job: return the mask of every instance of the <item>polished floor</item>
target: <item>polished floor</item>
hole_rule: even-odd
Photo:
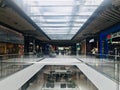
[[[2,75],[4,75],[3,71],[5,71],[5,74],[8,74],[8,71],[7,70],[9,70],[10,74],[16,73],[15,72],[11,72],[12,69],[14,71],[18,68],[16,68],[14,67],[16,62],[18,65],[18,67],[20,67],[20,63],[23,66],[21,63],[23,63],[25,65],[32,64],[36,63],[40,65],[80,65],[85,64],[87,67],[92,68],[90,67],[94,68],[94,71],[100,71],[97,73],[101,72],[102,73],[101,75],[109,79],[109,80],[113,77],[109,77],[110,74],[114,76],[114,75],[118,75],[117,71],[114,71],[117,69],[115,68],[120,69],[116,67],[113,65],[117,65],[113,63],[114,62],[107,59],[100,59],[93,57],[79,56],[75,57],[77,56],[72,56],[58,55],[60,56],[52,57],[46,57],[45,59],[41,60],[41,58],[34,57],[26,58],[16,58],[8,60],[7,60],[4,62],[5,64],[1,64],[3,65],[1,66],[5,68],[2,68],[1,72],[2,72]],[[29,88],[27,89],[35,90],[36,87],[36,90],[40,90],[41,87],[43,87],[42,82],[43,84],[42,79],[38,78],[38,80],[33,83],[31,83]],[[83,80],[80,76],[80,78],[78,82],[79,83],[81,84],[77,86],[83,85],[82,86],[78,88],[84,88],[83,90],[87,90],[87,89],[86,88],[87,87],[89,88],[88,90],[91,88],[89,86],[93,85],[88,83],[89,80],[85,81],[87,80]],[[92,89],[90,90],[94,90],[95,89]],[[15,63],[12,62],[16,61],[15,62]],[[10,62],[12,64],[9,64]],[[92,78],[94,78],[93,75]],[[7,64],[5,63],[9,63]],[[97,79],[99,79],[98,77]],[[103,81],[102,83],[104,83]],[[111,87],[113,87],[112,85]],[[10,66],[12,67],[9,67]],[[89,84],[86,84],[87,83]],[[117,84],[116,85],[117,87]]]

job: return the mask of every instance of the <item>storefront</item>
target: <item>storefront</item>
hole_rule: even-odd
[[[80,47],[81,45],[81,51],[80,49],[81,54],[86,54],[86,40],[84,40],[82,41]]]
[[[88,38],[86,44],[86,48],[88,56],[89,55],[94,54],[98,54],[98,38],[96,37],[91,37],[93,38]]]
[[[6,59],[14,57],[22,56],[24,53],[24,45],[20,44],[6,43],[0,43],[0,57],[1,55],[0,59]]]
[[[107,36],[108,48],[108,54],[113,55],[120,55],[120,31],[114,33],[112,33]]]
[[[0,43],[0,55],[2,55],[6,53],[6,43]]]
[[[71,46],[61,46],[63,47],[58,47],[58,54],[61,55],[71,55]]]
[[[105,55],[120,55],[120,24],[116,25],[109,29],[103,32],[101,32],[100,37],[100,54]]]
[[[24,45],[17,44],[7,43],[0,43],[0,55],[9,54],[23,54],[24,50]]]
[[[1,32],[0,39],[0,55],[3,55],[7,54],[5,55],[10,54],[20,54],[18,53],[23,51],[23,50],[22,46],[23,47],[24,38],[22,34],[13,30],[10,29],[6,27],[0,25],[0,34]]]

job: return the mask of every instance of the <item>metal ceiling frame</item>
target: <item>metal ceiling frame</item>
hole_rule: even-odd
[[[74,41],[78,34],[85,30],[89,25],[89,24],[97,18],[105,9],[106,8],[112,5],[111,2],[113,1],[109,0],[106,0],[108,1],[104,1],[100,6],[92,15],[84,24],[81,28],[80,30],[79,28],[79,30],[74,36],[71,40]],[[46,35],[33,21],[20,9],[17,5],[13,4],[15,5],[12,4],[15,3],[10,0],[5,0],[5,3],[12,8],[14,8],[12,9],[21,15],[19,16],[21,16],[27,21],[35,27],[37,31],[38,31],[43,34],[50,40],[52,40],[47,36],[49,35]],[[12,27],[1,22],[0,23],[0,24],[14,30],[18,31],[18,30]],[[56,22],[50,22],[49,20],[49,23],[58,23]],[[78,21],[74,23],[80,23]],[[44,22],[39,22],[42,23],[46,23]],[[58,22],[61,23],[63,22]]]
[[[40,16],[38,12],[38,15],[33,15],[35,14],[29,15],[27,16],[33,17],[41,17],[45,18],[50,17],[59,17],[63,16],[61,17],[65,16],[69,16],[71,18],[70,21],[71,19],[70,23],[68,20],[69,23],[69,26],[70,26],[68,30],[68,35],[69,35],[73,27],[77,27],[73,25],[74,23],[74,21],[72,21],[79,17],[83,18],[82,19],[84,18],[87,19],[85,18],[91,16],[89,15],[90,13],[88,8],[85,8],[90,6],[93,7],[89,10],[91,11],[95,11],[93,10],[97,8],[93,8],[99,5],[82,5],[84,6],[83,10],[84,8],[88,13],[88,15],[77,15],[78,10],[79,12],[80,7],[79,7],[81,2],[77,0],[76,1],[73,5],[72,4],[70,5],[58,5],[60,4],[56,5],[52,4],[54,5],[42,5],[43,7],[47,6],[46,7],[50,6],[51,7],[56,7],[54,6],[58,7],[62,7],[65,6],[66,7],[70,7],[73,9],[71,13],[73,14],[71,15],[57,15],[55,12],[55,15],[49,14],[51,15],[46,15],[48,14],[44,15],[43,14],[41,15]],[[37,25],[42,28],[40,29],[43,30],[44,34],[45,33],[48,31],[44,32],[44,27],[56,27],[57,28],[62,27],[66,27],[64,26],[60,25],[62,26],[45,26],[39,25],[40,22],[39,21],[38,22],[36,18],[35,19],[31,19],[36,23],[37,22],[38,23]],[[29,5],[28,7],[42,7],[40,5],[36,5],[32,4],[34,5]],[[80,27],[81,29],[81,25],[79,25],[78,31]],[[46,22],[48,21],[44,21],[44,23]],[[37,8],[35,8],[32,10],[35,11],[33,10]],[[45,34],[48,36],[50,35]],[[74,7],[71,7],[72,5]],[[67,27],[68,27],[67,25],[66,28]],[[49,22],[49,19],[48,20]]]
[[[96,10],[84,24],[74,36],[71,40],[74,40],[78,34],[82,32],[87,26],[89,26],[90,23],[95,20],[97,16],[101,14],[104,10],[105,8],[110,6],[112,2],[112,0],[103,0],[105,1],[101,3],[101,4]]]

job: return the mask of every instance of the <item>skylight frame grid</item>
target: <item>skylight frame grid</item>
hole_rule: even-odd
[[[48,35],[51,39],[61,39],[59,38],[64,39],[62,38],[64,37],[59,37],[63,34],[60,33],[65,33],[64,34],[63,36],[66,34],[68,36],[65,36],[67,40],[69,37],[69,40],[71,35],[71,38],[75,35],[89,18],[94,12],[98,7],[103,0],[19,0],[15,1],[16,0],[12,0],[14,1],[17,3],[17,1],[19,2],[20,1],[20,3],[18,3],[25,13],[40,27],[42,31]],[[60,34],[57,38],[55,31],[56,28],[56,33],[57,32],[59,32]],[[59,30],[61,29],[65,30],[66,33],[62,32],[64,31],[57,31],[58,29]],[[52,29],[53,29],[53,32],[47,32]],[[54,35],[53,37],[50,35]],[[64,9],[65,8],[67,9]],[[62,10],[63,9],[65,10]],[[74,32],[74,35],[73,34]]]

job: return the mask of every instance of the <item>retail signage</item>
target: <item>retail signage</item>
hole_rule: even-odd
[[[95,40],[94,39],[90,39],[89,42],[90,43],[94,42]]]
[[[111,33],[111,37],[114,38],[120,37],[120,31],[112,34]]]
[[[107,37],[107,39],[111,39],[112,38],[110,34],[108,34]]]
[[[76,46],[77,50],[80,50],[80,43],[76,43]]]

